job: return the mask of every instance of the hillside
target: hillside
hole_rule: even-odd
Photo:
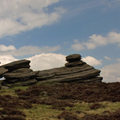
[[[90,83],[84,84],[70,83],[63,83],[39,84],[28,87],[16,87],[8,89],[0,90],[0,105],[1,107],[0,112],[0,116],[1,116],[0,120],[115,120],[119,120],[120,116],[120,83],[116,82],[117,83]]]
[[[0,66],[0,77],[5,77],[5,80],[1,81],[0,98],[0,120],[119,120],[120,116],[120,82],[110,83],[103,83],[102,80],[103,79],[100,75],[101,70],[98,70],[81,60],[82,56],[78,54],[74,54],[66,57],[67,63],[63,67],[40,71],[34,71],[30,69],[29,60],[22,60],[16,61]]]

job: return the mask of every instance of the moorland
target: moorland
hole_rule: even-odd
[[[75,83],[38,83],[34,85],[30,86],[18,86],[7,89],[8,88],[4,88],[0,90],[0,120],[119,120],[120,118],[120,84],[119,82],[109,83],[100,82],[96,83],[79,83],[81,84]]]

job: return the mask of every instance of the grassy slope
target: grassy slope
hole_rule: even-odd
[[[74,107],[65,107],[66,112],[67,111],[71,112],[79,117],[83,117],[86,113],[89,114],[107,114],[103,112],[106,111],[108,111],[113,112],[117,110],[118,109],[120,109],[120,102],[109,102],[105,101],[103,102],[99,102],[99,103],[104,106],[102,107],[97,108],[99,109],[90,109],[90,106],[95,103],[88,103],[76,101],[74,104]],[[27,115],[26,118],[26,120],[58,120],[57,117],[57,116],[63,112],[61,111],[65,111],[64,110],[52,109],[52,106],[51,105],[37,104],[33,104],[33,107],[30,109],[19,109],[22,111]],[[0,90],[0,95],[6,95],[17,96],[17,95],[14,90],[16,89],[20,89],[24,90],[28,87],[15,87],[13,88],[12,88],[4,90]],[[79,112],[76,112],[77,111]]]

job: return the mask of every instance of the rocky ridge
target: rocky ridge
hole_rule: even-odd
[[[73,54],[66,57],[67,64],[66,62],[65,66],[59,68],[55,68],[47,70],[38,71],[34,71],[31,69],[30,68],[30,64],[29,66],[30,61],[28,60],[20,60],[16,61],[0,66],[0,77],[4,77],[6,79],[1,83],[3,87],[4,86],[10,87],[19,85],[24,86],[35,84],[38,82],[74,82],[81,83],[96,82],[100,82],[102,81],[102,77],[100,77],[100,73],[101,71],[96,69],[88,64],[81,60],[82,57],[78,54]]]

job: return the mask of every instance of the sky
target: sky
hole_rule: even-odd
[[[71,54],[79,54],[82,56],[82,60],[96,68],[101,70],[101,74],[99,75],[103,77],[103,82],[120,82],[120,20],[120,0],[33,0],[0,0],[0,59],[1,65],[11,62],[16,60],[27,59],[31,61],[30,65],[33,70],[41,70],[64,66],[65,62],[65,57]]]

